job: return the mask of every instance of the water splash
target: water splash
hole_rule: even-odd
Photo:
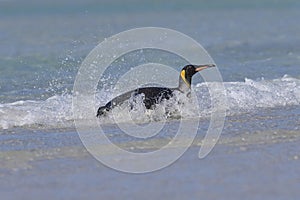
[[[283,106],[300,105],[300,80],[286,75],[281,78],[272,80],[266,80],[262,79],[257,81],[246,78],[244,82],[225,82],[224,85],[226,89],[227,99],[228,114],[237,114],[245,111],[249,111],[258,109]],[[68,94],[62,95],[55,95],[45,100],[41,101],[28,100],[24,101],[19,101],[12,103],[0,104],[0,129],[8,129],[14,127],[26,126],[43,127],[69,127],[73,125],[72,100],[72,95]],[[212,110],[210,96],[207,85],[216,83],[199,83],[193,87],[193,92],[199,100],[197,104],[198,109],[195,109],[194,102],[189,102],[178,94],[173,98],[167,101],[164,101],[153,110],[146,110],[142,103],[142,96],[139,96],[134,102],[134,109],[130,109],[126,104],[122,105],[115,110],[116,118],[120,121],[130,123],[131,120],[128,120],[128,112],[133,121],[140,123],[146,123],[150,121],[162,121],[168,118],[175,119],[193,117],[208,117]],[[96,94],[96,100],[99,104],[94,106],[96,107],[104,104],[112,98],[110,89],[103,89]],[[106,119],[100,119],[102,123],[113,123],[108,116]],[[91,117],[95,117],[95,113],[91,113]],[[177,103],[181,101],[186,103]]]

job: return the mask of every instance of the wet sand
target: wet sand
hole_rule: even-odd
[[[13,132],[1,135],[1,145],[0,160],[1,164],[0,175],[0,194],[3,199],[74,199],[151,199],[155,198],[164,199],[217,199],[249,199],[297,199],[300,194],[299,188],[300,184],[300,131],[265,131],[248,134],[240,134],[233,137],[223,136],[211,153],[205,159],[198,159],[198,154],[201,138],[196,138],[192,146],[180,159],[170,166],[156,172],[137,175],[118,172],[105,166],[93,158],[82,145],[76,132],[71,130],[63,132],[53,133],[47,131],[37,133],[18,129]],[[129,147],[133,143],[123,143],[124,147]],[[30,134],[35,134],[34,141]]]

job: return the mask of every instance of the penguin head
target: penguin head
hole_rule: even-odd
[[[186,85],[190,88],[191,86],[192,76],[198,72],[207,68],[215,67],[215,65],[213,64],[197,65],[193,65],[189,64],[191,65],[186,65],[181,71],[180,75],[180,79],[182,79]]]

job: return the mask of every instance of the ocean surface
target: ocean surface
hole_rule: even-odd
[[[150,191],[157,192],[154,196],[160,196],[166,199],[180,199],[190,196],[196,198],[203,197],[207,199],[221,198],[225,195],[237,199],[247,197],[273,199],[280,198],[295,199],[299,197],[300,177],[300,28],[300,4],[297,0],[236,1],[143,1],[132,0],[126,1],[117,0],[107,1],[34,1],[0,0],[0,179],[0,194],[7,199],[17,199],[25,194],[29,197],[36,198],[42,195],[51,199],[55,197],[63,199],[93,197],[114,198],[121,197],[114,193],[114,189],[128,199],[132,194],[131,190],[137,190],[135,197],[151,197]],[[144,175],[145,177],[120,173],[105,167],[90,156],[82,145],[75,128],[72,107],[72,91],[76,75],[83,60],[94,47],[107,38],[122,31],[139,27],[162,27],[177,30],[193,38],[203,46],[214,60],[223,78],[227,99],[227,115],[220,140],[215,149],[204,161],[197,158],[197,151],[208,127],[211,110],[210,94],[200,75],[195,75],[193,82],[193,92],[199,99],[196,112],[191,105],[184,114],[200,121],[196,139],[188,152],[171,166],[161,171]],[[136,65],[151,61],[164,62],[179,71],[182,67],[182,62],[171,56],[155,52],[140,51],[129,56],[121,64],[117,62],[112,64],[126,72]],[[125,136],[109,117],[98,120],[113,142],[128,150],[142,151],[138,144],[134,146],[136,140]],[[113,98],[112,82],[122,73],[111,73],[100,81],[96,93],[97,105],[90,105],[96,108]],[[167,120],[166,127],[156,138],[151,140],[147,149],[157,149],[173,136],[172,128],[177,127],[180,122],[178,116]],[[165,113],[158,112],[148,115],[142,110],[136,110],[139,123],[159,123],[166,118]],[[128,110],[122,109],[119,117],[122,122],[130,126],[132,122],[125,117]],[[85,192],[75,195],[75,190]],[[93,118],[96,113],[90,113]]]

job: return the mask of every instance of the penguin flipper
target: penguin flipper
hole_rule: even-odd
[[[98,118],[102,116],[104,116],[108,113],[107,112],[111,110],[111,102],[108,103],[104,106],[98,108],[97,114],[96,117],[98,117]]]
[[[97,112],[97,116],[96,114],[97,117],[104,116],[106,113],[106,107],[104,106],[101,107],[100,106]]]

